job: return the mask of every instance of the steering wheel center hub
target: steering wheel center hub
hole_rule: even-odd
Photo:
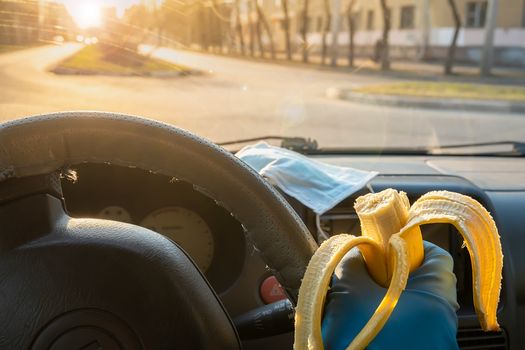
[[[106,311],[91,309],[82,309],[65,313],[59,316],[46,325],[36,338],[31,348],[35,350],[46,349],[52,350],[67,349],[79,349],[86,350],[105,349],[110,350],[133,349],[142,349],[140,342],[135,334],[126,323],[114,315]]]

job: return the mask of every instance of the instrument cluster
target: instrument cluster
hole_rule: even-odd
[[[72,217],[105,219],[135,224],[149,229],[165,236],[185,250],[204,274],[218,293],[227,290],[239,277],[245,258],[246,244],[241,225],[223,208],[185,182],[175,181],[166,176],[150,173],[142,170],[109,165],[91,164],[83,164],[72,167],[77,173],[78,180],[74,183],[64,180],[62,184],[67,211]]]

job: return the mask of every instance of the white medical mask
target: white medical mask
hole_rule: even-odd
[[[246,146],[235,155],[256,170],[272,184],[313,210],[316,214],[321,215],[352,194],[364,187],[378,173],[331,165],[304,156],[296,152],[281,148],[272,146],[262,141],[254,145]]]

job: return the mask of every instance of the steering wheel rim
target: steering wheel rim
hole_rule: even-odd
[[[290,300],[295,304],[302,277],[309,261],[317,246],[304,224],[283,197],[252,169],[230,153],[211,142],[179,128],[153,120],[130,115],[102,112],[86,112],[82,111],[45,114],[12,121],[0,125],[0,182],[13,178],[20,178],[51,173],[74,164],[85,163],[106,163],[130,167],[136,167],[192,183],[196,189],[212,198],[241,222],[246,235],[260,253],[263,259],[285,289]]]

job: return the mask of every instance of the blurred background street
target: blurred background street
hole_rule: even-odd
[[[525,114],[498,112],[396,107],[353,102],[330,98],[326,93],[332,89],[355,89],[421,81],[443,84],[470,83],[487,85],[488,96],[473,96],[482,100],[500,99],[518,103],[525,97],[525,30],[517,25],[511,34],[502,32],[500,27],[511,26],[513,18],[502,18],[508,11],[502,8],[495,26],[489,29],[490,1],[459,2],[458,10],[464,19],[450,71],[446,72],[448,40],[453,40],[453,17],[447,11],[448,5],[399,4],[397,0],[387,1],[395,11],[387,19],[381,13],[383,1],[375,3],[350,0],[339,4],[341,10],[338,27],[322,27],[327,15],[313,2],[304,28],[304,3],[290,3],[288,18],[283,17],[284,0],[278,6],[264,1],[251,8],[251,2],[210,4],[197,2],[149,1],[65,2],[0,0],[0,121],[4,121],[29,115],[69,110],[101,110],[135,114],[171,123],[217,142],[266,135],[314,137],[322,147],[409,147],[525,139]],[[495,34],[490,46],[489,72],[484,72],[484,35]],[[390,27],[390,50],[383,44],[386,19]],[[349,27],[355,37],[349,48]],[[346,23],[348,13],[352,15],[352,24]],[[435,26],[425,22],[430,17]],[[434,35],[441,32],[439,40]]]

